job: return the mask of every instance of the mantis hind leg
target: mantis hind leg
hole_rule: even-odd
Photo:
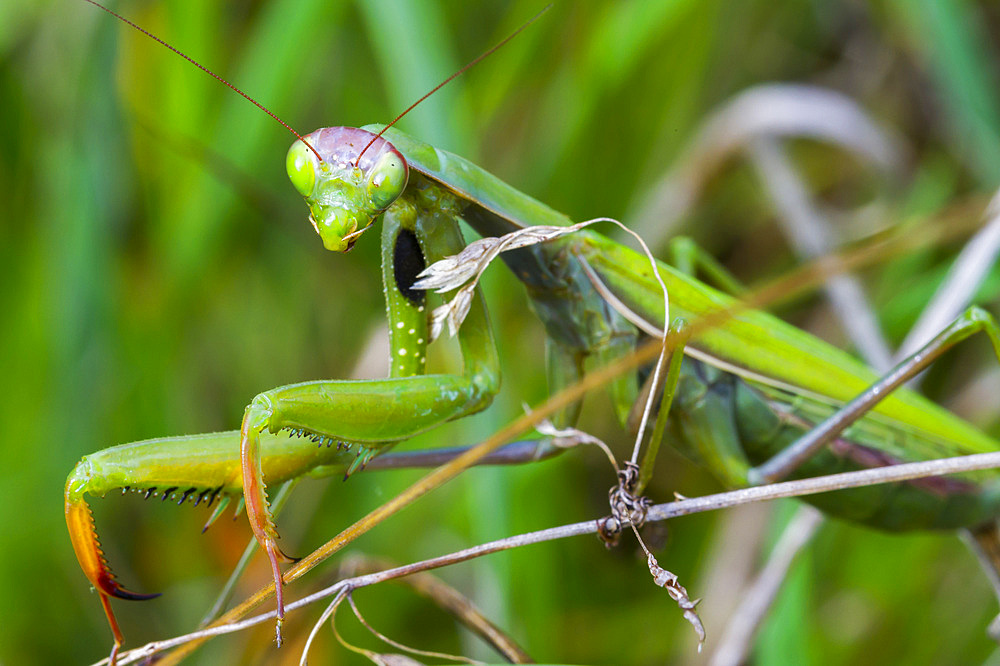
[[[970,307],[949,326],[917,352],[902,361],[884,377],[800,439],[766,462],[750,471],[749,480],[759,482],[778,480],[796,469],[815,452],[838,436],[844,429],[863,415],[894,389],[918,374],[947,350],[977,332],[986,332],[996,355],[1000,360],[1000,329],[992,315],[977,307]],[[995,593],[1000,600],[1000,527],[994,513],[992,518],[970,526],[963,531],[965,541],[977,557],[993,587]],[[995,640],[1000,641],[1000,614],[990,624],[989,635]]]
[[[1000,335],[994,318],[978,308],[971,308],[922,350],[905,361],[845,406],[832,412],[814,402],[789,400],[700,362],[686,359],[676,398],[680,409],[670,418],[675,441],[694,458],[705,461],[727,486],[736,487],[773,482],[791,474],[804,477],[994,449],[990,439],[967,439],[958,431],[950,441],[932,433],[916,438],[908,432],[894,430],[891,419],[858,422],[894,389],[926,367],[945,350],[979,330],[987,333],[996,351],[1000,351]],[[891,531],[918,529],[953,529],[991,524],[1000,513],[1000,486],[973,474],[876,486],[818,495],[807,500],[829,514]]]
[[[978,307],[970,307],[950,325],[917,352],[899,363],[892,370],[849,403],[839,409],[797,441],[764,463],[750,470],[747,481],[755,485],[781,480],[794,471],[826,445],[832,442],[848,427],[864,416],[889,394],[925,369],[944,352],[977,332],[985,332],[989,338],[996,355],[1000,360],[1000,329],[992,315]]]
[[[489,404],[499,384],[498,359],[482,298],[477,294],[458,336],[464,363],[463,374],[423,374],[428,332],[423,292],[412,290],[413,281],[423,264],[460,251],[465,244],[452,215],[441,207],[420,208],[416,203],[404,199],[396,202],[383,216],[383,277],[390,330],[390,378],[378,380],[344,380],[307,382],[273,389],[257,396],[246,409],[241,430],[241,453],[244,493],[249,521],[259,543],[268,556],[275,579],[278,614],[277,638],[280,645],[283,605],[280,561],[290,559],[277,547],[278,534],[269,509],[260,461],[260,434],[288,429],[358,446],[359,456],[354,467],[395,443],[431,429],[447,421],[479,411]]]

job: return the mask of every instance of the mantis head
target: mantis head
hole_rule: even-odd
[[[406,186],[408,178],[408,166],[401,153],[388,141],[378,138],[364,151],[375,135],[364,130],[345,127],[322,128],[303,138],[322,156],[322,160],[301,140],[295,142],[288,152],[286,165],[291,182],[304,197],[310,210],[310,220],[328,250],[347,252],[363,231],[398,198]]]

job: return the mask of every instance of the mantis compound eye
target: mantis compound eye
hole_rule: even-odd
[[[302,141],[296,140],[289,150],[286,159],[286,170],[293,185],[303,196],[308,197],[312,194],[316,181],[316,170],[315,157],[307,146]]]
[[[369,174],[367,185],[367,191],[374,207],[380,210],[384,210],[396,200],[405,188],[408,180],[408,168],[404,160],[394,151],[389,151],[381,155]]]

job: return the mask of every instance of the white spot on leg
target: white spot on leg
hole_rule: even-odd
[[[404,356],[407,354],[407,350],[404,348],[400,348],[398,351],[399,356]]]
[[[404,327],[404,323],[400,321],[396,323],[396,327],[397,329],[401,329]]]

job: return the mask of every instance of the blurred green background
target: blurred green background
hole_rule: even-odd
[[[366,236],[347,257],[324,252],[283,172],[289,135],[265,115],[172,54],[82,1],[0,0],[0,365],[4,382],[0,410],[0,664],[88,663],[105,656],[112,642],[97,600],[75,562],[62,517],[61,489],[80,456],[112,444],[157,436],[235,428],[246,403],[260,390],[307,379],[377,374],[382,307],[376,236]],[[808,140],[790,142],[791,160],[824,207],[872,212],[878,228],[958,209],[975,218],[1000,178],[1000,105],[997,65],[1000,13],[993,4],[945,0],[867,2],[670,1],[560,2],[505,49],[443,89],[400,123],[404,131],[467,157],[577,220],[605,214],[630,221],[713,109],[749,86],[770,82],[813,83],[850,96],[904,146],[905,164],[889,179],[838,148]],[[303,132],[327,125],[383,122],[537,11],[541,2],[419,2],[308,0],[221,3],[134,0],[113,7],[242,87]],[[1000,663],[984,630],[998,606],[974,559],[952,535],[890,536],[831,521],[799,560],[750,657],[756,663]],[[539,660],[572,663],[708,663],[694,653],[695,637],[665,593],[654,587],[631,539],[613,552],[587,537],[524,549],[442,571]],[[501,536],[600,516],[613,478],[600,455],[584,450],[523,468],[472,470],[358,541],[351,550],[409,562]],[[156,602],[115,604],[130,647],[193,629],[250,536],[242,517],[199,534],[206,512],[114,495],[93,504],[109,558],[127,588],[166,593]],[[653,535],[660,559],[702,603],[711,651],[759,547],[778,532],[764,510],[683,518]],[[677,229],[692,236],[753,285],[795,266],[752,168],[737,155],[716,172]],[[487,435],[547,393],[537,360],[542,335],[515,280],[497,268],[486,284],[505,369],[503,391],[490,411],[418,442],[427,446],[473,442]],[[280,523],[287,550],[303,555],[420,476],[416,471],[302,483]],[[958,247],[931,247],[863,272],[883,326],[897,345]],[[368,621],[407,644],[492,658],[445,615],[398,586],[357,593]],[[289,647],[275,653],[269,628],[212,642],[193,663],[293,663],[319,608],[288,621]],[[974,343],[933,372],[926,390],[948,404],[996,360]],[[660,501],[719,490],[706,473],[668,452],[649,495]],[[778,311],[842,345],[844,337],[816,295]],[[593,395],[585,424],[625,452],[629,441],[613,423],[603,394]],[[311,655],[314,663],[359,663],[324,631]],[[995,394],[959,403],[987,429],[998,415]],[[335,579],[332,563],[289,589],[296,597]],[[344,614],[338,625],[353,642],[377,645]],[[241,590],[249,593],[268,578],[257,561]]]

